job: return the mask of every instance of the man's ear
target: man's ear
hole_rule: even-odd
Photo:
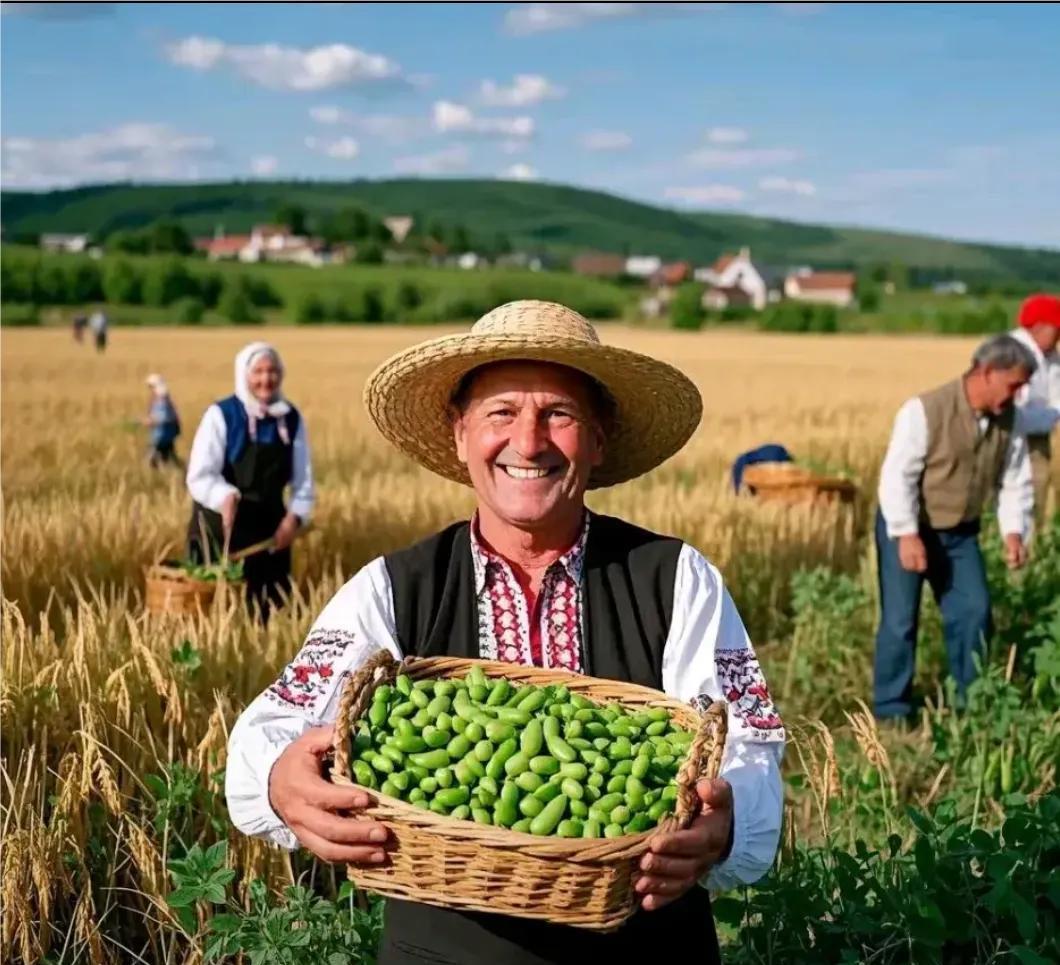
[[[601,465],[604,459],[606,448],[606,435],[602,427],[598,421],[593,421],[591,428],[594,445],[594,453],[590,463],[594,467]]]
[[[449,417],[454,439],[458,460],[462,463],[466,465],[467,462],[466,427],[464,419],[464,414],[458,410],[455,406],[449,406]]]

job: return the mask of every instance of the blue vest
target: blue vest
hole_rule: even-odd
[[[742,454],[734,461],[731,471],[733,488],[735,492],[739,493],[744,469],[748,466],[764,462],[789,462],[794,460],[785,447],[779,444],[767,444]]]
[[[223,416],[226,428],[226,445],[225,464],[231,466],[237,462],[246,448],[249,438],[249,418],[242,402],[237,396],[232,395],[217,402]],[[264,445],[276,444],[281,441],[278,430],[278,420],[272,416],[258,420],[256,430],[258,443]],[[300,423],[300,413],[294,407],[283,417],[286,422],[289,441],[293,442]]]

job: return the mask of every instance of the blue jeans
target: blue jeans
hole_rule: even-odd
[[[965,523],[951,529],[938,530],[922,525],[919,534],[926,548],[927,573],[913,573],[901,568],[896,540],[888,537],[882,513],[877,511],[875,533],[878,558],[881,617],[876,639],[874,678],[874,703],[877,718],[907,716],[911,711],[920,600],[924,579],[929,583],[942,614],[944,637],[951,674],[962,702],[967,687],[977,675],[973,655],[982,655],[991,632],[990,602],[983,559],[978,544],[979,522]]]

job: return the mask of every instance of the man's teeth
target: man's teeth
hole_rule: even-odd
[[[538,479],[547,476],[550,470],[546,468],[526,468],[510,466],[502,466],[503,471],[512,478],[521,479]]]

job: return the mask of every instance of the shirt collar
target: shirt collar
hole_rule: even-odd
[[[470,522],[470,541],[475,580],[475,596],[480,596],[485,588],[490,565],[509,568],[509,564],[504,558],[488,549],[482,541],[478,532],[478,516],[477,511]],[[591,516],[589,511],[585,510],[579,536],[568,550],[550,565],[548,572],[563,571],[573,583],[580,583]]]

